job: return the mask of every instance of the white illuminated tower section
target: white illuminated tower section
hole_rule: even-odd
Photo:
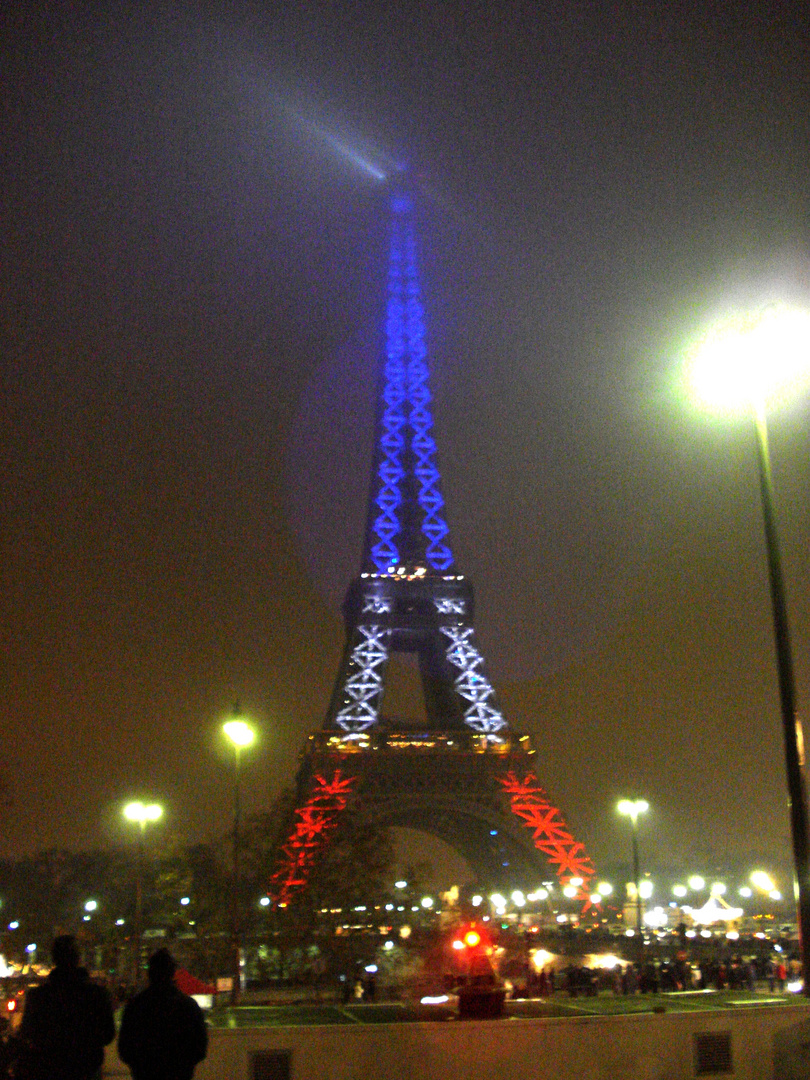
[[[472,585],[456,568],[450,542],[433,428],[426,323],[420,292],[413,198],[403,188],[392,193],[384,343],[380,360],[375,448],[362,571],[349,588],[344,606],[346,644],[322,731],[311,737],[298,778],[298,802],[271,889],[279,903],[288,904],[305,885],[317,858],[346,811],[367,814],[379,823],[404,824],[431,832],[457,848],[483,878],[494,883],[551,868],[565,885],[574,879],[584,891],[594,868],[537,781],[529,740],[513,734],[500,707],[475,636]],[[385,717],[384,706],[387,667],[394,652],[415,655],[423,685],[426,720],[417,725]]]

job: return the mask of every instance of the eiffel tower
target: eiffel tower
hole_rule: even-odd
[[[424,313],[420,297],[413,200],[406,186],[392,191],[384,354],[380,368],[374,463],[361,574],[349,586],[344,605],[346,643],[323,728],[309,737],[298,772],[296,805],[269,889],[278,905],[288,905],[306,887],[310,873],[347,814],[360,814],[380,825],[403,825],[437,836],[464,856],[483,887],[532,886],[553,874],[562,885],[573,885],[586,903],[593,864],[538,781],[535,753],[527,736],[513,733],[499,704],[475,636],[473,584],[457,570],[450,544],[434,438]],[[387,666],[395,652],[415,656],[423,688],[426,718],[418,724],[398,720],[384,713]]]

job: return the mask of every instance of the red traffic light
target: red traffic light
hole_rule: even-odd
[[[452,941],[452,948],[456,951],[460,952],[468,949],[475,950],[481,947],[485,947],[489,942],[484,940],[483,932],[474,927],[469,927],[462,931],[459,931]]]

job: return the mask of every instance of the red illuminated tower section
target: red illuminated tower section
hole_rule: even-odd
[[[316,861],[336,834],[345,814],[363,815],[381,825],[404,825],[436,835],[461,852],[484,885],[523,884],[553,872],[563,885],[574,883],[584,897],[594,871],[590,859],[540,785],[528,737],[515,735],[503,714],[475,636],[473,586],[456,568],[450,543],[433,430],[426,327],[420,292],[412,198],[402,189],[392,194],[384,347],[380,364],[375,448],[362,571],[349,587],[344,605],[346,644],[323,728],[308,739],[298,776],[296,808],[272,878],[271,891],[279,904],[289,904],[306,885]],[[425,718],[417,723],[393,719],[384,712],[386,676],[393,654],[409,654],[417,663],[424,693]]]

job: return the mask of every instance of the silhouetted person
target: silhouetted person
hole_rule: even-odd
[[[151,955],[148,966],[149,986],[134,997],[124,1009],[118,1041],[119,1056],[130,1068],[134,1080],[191,1080],[196,1064],[205,1057],[207,1049],[207,1030],[202,1010],[194,999],[180,991],[173,981],[176,965],[168,950],[164,948]]]
[[[79,965],[79,951],[74,937],[65,935],[55,938],[52,947],[53,968],[43,984],[28,990],[18,1036],[20,1049],[15,1075],[26,1080],[91,1080],[101,1075],[105,1046],[114,1039],[115,1027],[111,1003],[107,990],[91,981],[85,968]]]

